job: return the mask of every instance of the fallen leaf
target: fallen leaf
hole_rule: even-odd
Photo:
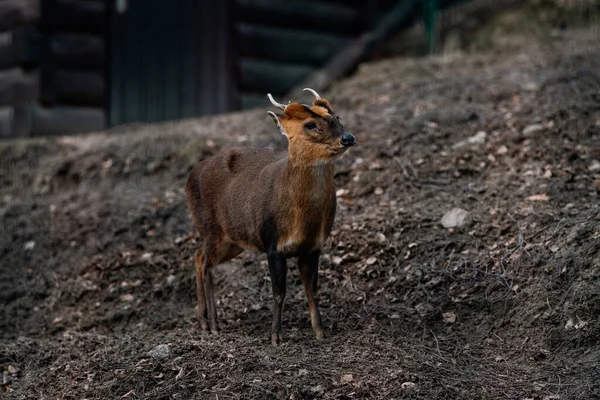
[[[120,397],[124,398],[128,398],[131,397],[135,395],[135,390],[131,390]]]
[[[412,382],[405,382],[401,384],[401,388],[404,390],[410,390],[415,388],[416,386],[416,384]]]
[[[564,328],[566,330],[572,330],[574,327],[574,323],[573,319],[569,319],[565,325]]]
[[[181,368],[175,378],[176,382],[177,381],[181,379],[185,376],[185,373],[183,368]]]
[[[589,170],[593,172],[596,171],[600,171],[600,162],[596,160],[593,160],[591,164],[588,168]]]
[[[130,294],[124,294],[120,296],[120,300],[124,302],[130,302],[134,300],[134,296]]]
[[[8,373],[12,375],[12,374],[16,374],[18,371],[18,369],[12,365],[8,365],[7,369]]]
[[[531,201],[548,201],[549,199],[549,197],[545,194],[538,194],[530,196],[527,199]]]
[[[372,256],[368,258],[366,262],[367,262],[367,265],[372,265],[376,263],[377,261],[377,257],[373,256]]]
[[[575,329],[579,330],[587,326],[588,325],[588,321],[584,321],[578,318],[578,322],[574,325]]]
[[[507,153],[508,151],[508,147],[504,145],[501,146],[497,148],[496,153],[498,155],[503,155]]]

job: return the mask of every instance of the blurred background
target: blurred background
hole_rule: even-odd
[[[334,81],[353,72],[359,63],[371,59],[404,55],[416,56],[431,53],[451,53],[473,46],[488,21],[504,9],[527,6],[533,12],[545,12],[559,30],[570,22],[564,8],[571,3],[580,3],[577,19],[597,14],[598,2],[586,0],[395,0],[329,0],[325,1],[233,0],[223,1],[189,0],[0,0],[0,137],[20,137],[91,132],[125,123],[166,121],[266,106],[265,95],[268,91],[283,102],[296,91],[307,86],[323,91]]]

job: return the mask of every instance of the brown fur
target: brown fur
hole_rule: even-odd
[[[285,293],[286,257],[299,257],[299,266],[309,302],[313,326],[318,338],[323,336],[316,297],[318,257],[332,226],[336,208],[333,161],[341,156],[347,148],[339,142],[345,132],[326,99],[317,99],[311,107],[296,103],[289,104],[278,120],[289,140],[288,153],[277,153],[267,149],[246,148],[230,149],[203,161],[190,172],[186,188],[190,211],[202,242],[196,258],[198,309],[201,328],[216,333],[218,329],[214,304],[211,268],[234,257],[246,248],[268,253],[275,302],[272,341],[276,345],[280,340],[281,310]],[[307,128],[308,122],[317,125],[314,129]]]

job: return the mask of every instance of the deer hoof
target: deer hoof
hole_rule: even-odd
[[[315,329],[315,335],[318,340],[324,339],[324,331],[321,329]]]
[[[278,333],[272,333],[271,336],[271,344],[276,347],[280,345],[281,341],[281,335]]]
[[[203,331],[207,331],[209,330],[209,326],[206,320],[200,320],[199,325],[200,329]]]

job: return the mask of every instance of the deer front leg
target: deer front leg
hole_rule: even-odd
[[[312,327],[317,339],[324,339],[324,333],[319,310],[318,299],[318,265],[320,253],[321,252],[318,251],[307,254],[303,254],[298,257],[298,266],[308,302],[311,318]]]
[[[277,346],[281,343],[281,332],[282,314],[286,291],[287,264],[284,256],[274,251],[268,253],[268,261],[273,293],[273,315],[271,339],[272,345]]]

